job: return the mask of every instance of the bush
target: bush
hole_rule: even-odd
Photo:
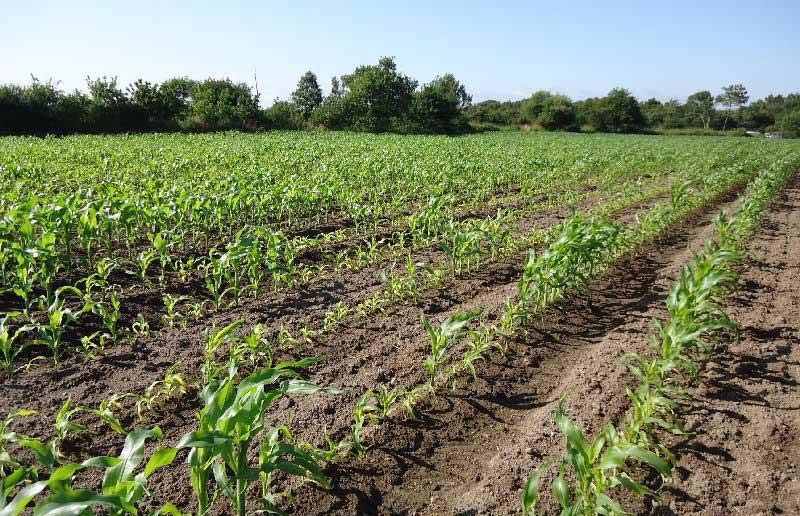
[[[782,132],[785,132],[794,137],[800,137],[800,110],[790,112],[783,115],[780,121],[780,128]]]
[[[544,100],[539,116],[538,120],[542,127],[548,130],[566,130],[574,128],[576,124],[576,113],[574,105],[569,97],[562,95],[553,95]]]
[[[291,103],[284,101],[276,100],[273,106],[263,111],[262,116],[266,127],[270,129],[281,130],[298,130],[304,128],[304,122],[302,113]]]
[[[603,132],[632,133],[638,132],[645,128],[645,121],[638,103],[628,90],[620,88],[615,88],[605,97],[598,99],[592,103],[591,110],[588,117],[588,122],[597,130]]]
[[[471,99],[464,86],[456,80],[452,74],[447,74],[426,85],[413,95],[412,112],[413,125],[408,132],[417,132],[437,134],[447,134],[462,133],[468,131],[468,124],[462,110],[470,105]]]

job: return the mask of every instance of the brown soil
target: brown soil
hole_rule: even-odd
[[[624,387],[631,379],[618,357],[627,352],[646,352],[651,319],[661,315],[668,288],[686,262],[715,232],[711,219],[717,210],[710,208],[637,257],[620,264],[581,296],[572,297],[529,328],[529,336],[513,344],[513,354],[482,366],[479,381],[441,394],[418,421],[405,420],[382,425],[373,436],[373,446],[362,461],[339,464],[330,471],[336,487],[330,492],[305,488],[297,494],[296,514],[518,514],[520,490],[530,472],[550,456],[558,454],[564,447],[552,416],[559,398],[569,391],[574,393],[569,406],[571,415],[590,435],[622,415],[628,406]],[[493,288],[490,299],[474,290],[472,302],[460,304],[457,311],[499,303],[513,292],[514,282],[506,290]],[[422,345],[414,355],[424,357]]]
[[[686,419],[688,428],[700,434],[695,438],[679,444],[680,459],[672,484],[666,487],[662,502],[652,512],[659,515],[729,515],[800,514],[800,362],[800,212],[800,176],[778,198],[749,247],[751,256],[743,272],[743,288],[729,306],[729,314],[739,323],[742,333],[741,341],[731,343],[728,350],[708,365],[701,377],[701,385],[695,391],[691,410]]]
[[[326,468],[334,487],[328,492],[310,485],[295,486],[296,501],[288,507],[296,514],[518,514],[520,490],[529,473],[547,457],[558,454],[564,445],[553,420],[554,405],[566,391],[575,391],[569,403],[570,415],[590,434],[619,419],[628,406],[623,387],[632,381],[618,358],[625,352],[646,351],[651,318],[660,316],[668,287],[691,256],[713,233],[714,208],[697,216],[632,260],[619,265],[582,295],[572,297],[529,328],[529,334],[513,343],[511,354],[481,364],[478,382],[459,381],[454,390],[441,393],[415,421],[399,416],[369,432],[370,449],[362,461],[346,460]],[[697,409],[688,418],[715,429],[724,424],[735,435],[736,424],[744,425],[740,439],[749,447],[758,443],[750,434],[764,435],[766,449],[768,463],[778,464],[782,457],[796,468],[774,478],[756,470],[757,453],[741,456],[763,480],[748,485],[764,488],[755,497],[766,501],[766,487],[782,486],[783,500],[797,500],[797,415],[776,408],[798,409],[796,383],[770,383],[772,379],[797,377],[798,303],[798,244],[788,239],[800,233],[800,185],[796,180],[752,246],[758,259],[746,274],[764,266],[761,276],[748,279],[743,299],[750,297],[748,307],[736,305],[733,316],[744,323],[741,310],[757,313],[746,327],[742,343],[731,347],[731,358],[709,368],[706,375],[728,368],[714,381],[735,384],[736,392],[754,389],[740,400],[713,395],[713,377],[709,375],[708,392],[697,395],[701,407],[705,395],[714,408]],[[327,355],[329,360],[306,371],[309,380],[345,389],[345,394],[283,399],[269,417],[291,427],[297,437],[322,445],[323,429],[336,438],[342,438],[351,423],[354,399],[365,389],[384,385],[407,388],[425,382],[421,359],[429,352],[419,317],[420,309],[437,323],[453,313],[486,307],[490,321],[496,318],[505,299],[515,294],[521,257],[515,255],[425,296],[415,305],[394,307],[364,325],[351,322],[327,339],[299,352],[303,355]],[[109,355],[93,362],[74,356],[58,367],[37,367],[1,381],[0,414],[23,407],[39,410],[43,414],[17,421],[13,429],[44,439],[51,437],[53,416],[66,397],[92,407],[115,392],[141,392],[177,360],[194,377],[201,361],[201,329],[211,324],[207,320],[185,329],[165,329],[137,349],[111,348]],[[295,291],[269,295],[212,317],[217,327],[244,317],[247,324],[294,325],[305,319],[317,320],[339,300],[350,302],[365,298],[380,286],[376,268],[367,268],[346,279],[326,278]],[[702,448],[681,454],[681,471],[661,505],[636,502],[639,512],[675,513],[727,514],[705,511],[729,497],[727,489],[745,491],[733,473],[714,490],[700,480],[712,472],[697,457],[712,453]],[[175,465],[152,476],[151,486],[161,503],[171,501],[185,511],[195,507],[182,454]],[[92,454],[118,454],[123,439],[87,416],[79,417],[98,433],[80,435],[66,444],[75,461]],[[165,431],[164,445],[171,445],[194,427],[199,402],[194,394],[151,420]],[[709,434],[683,444],[687,450],[709,438],[708,450],[723,447]],[[564,213],[537,215],[536,226],[558,223]],[[543,506],[553,513],[553,502],[545,492]],[[741,445],[730,454],[736,460],[748,447]],[[759,385],[744,383],[743,375],[756,376]],[[636,209],[616,214],[626,220],[634,216]],[[782,285],[772,299],[767,295],[772,285]],[[140,426],[131,416],[122,423]],[[758,346],[772,350],[757,356]],[[781,389],[794,389],[792,400]],[[226,514],[225,503],[219,503],[219,514]],[[792,507],[774,497],[785,511]],[[736,472],[736,462],[724,466]],[[772,426],[763,426],[772,413]]]

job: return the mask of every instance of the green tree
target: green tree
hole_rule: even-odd
[[[334,76],[331,80],[331,89],[330,96],[334,97],[338,97],[344,94],[338,77]]]
[[[346,127],[357,131],[376,132],[386,132],[403,126],[410,112],[413,93],[417,86],[417,82],[411,78],[399,73],[394,59],[390,57],[382,57],[377,65],[360,66],[351,74],[342,76],[342,85],[347,90],[343,97],[343,103],[340,109],[340,113],[346,113]]]
[[[425,85],[414,96],[413,106],[414,116],[418,131],[427,133],[442,134],[447,134],[467,131],[467,125],[463,110],[471,104],[472,97],[466,92],[465,87],[451,74],[435,78],[432,82]]]
[[[690,95],[687,99],[686,105],[687,111],[690,117],[698,119],[702,124],[705,129],[709,128],[714,111],[714,98],[709,91],[703,90]]]
[[[564,95],[556,94],[548,97],[543,101],[541,110],[538,116],[539,122],[546,130],[565,130],[570,129],[576,125],[576,111],[575,106],[570,98]]]
[[[159,93],[164,111],[164,117],[174,125],[176,125],[186,118],[190,112],[193,92],[197,82],[184,77],[178,77],[165,80],[159,87]]]
[[[655,98],[651,98],[640,104],[640,109],[644,117],[647,127],[659,127],[663,126],[664,120],[664,104]]]
[[[293,103],[276,99],[273,105],[264,111],[264,117],[269,128],[277,130],[293,130],[302,129],[304,121],[301,114]]]
[[[530,98],[526,100],[522,103],[521,110],[522,117],[529,122],[533,122],[538,121],[541,113],[544,108],[545,101],[553,95],[549,91],[541,90],[532,94]]]
[[[716,102],[726,107],[725,121],[723,125],[723,132],[726,128],[730,112],[735,108],[737,109],[749,101],[749,95],[746,88],[741,84],[734,84],[729,86],[723,87],[723,92],[716,97]]]
[[[304,120],[309,120],[313,111],[321,105],[323,100],[323,95],[316,76],[313,72],[307,71],[298,81],[297,87],[291,96],[292,102],[296,105]]]
[[[681,128],[686,126],[685,107],[676,99],[671,99],[663,104],[663,126],[666,128]]]
[[[624,133],[637,132],[645,127],[645,121],[638,103],[628,90],[621,88],[615,88],[605,97],[598,99],[592,103],[592,108],[589,118],[589,123],[597,130],[603,132],[615,132]]]
[[[146,118],[143,112],[134,105],[122,89],[118,86],[117,77],[108,78],[104,76],[96,79],[87,78],[87,84],[90,94],[90,100],[88,116],[90,129],[94,132],[100,132],[109,133],[127,131],[146,131]]]
[[[166,126],[167,122],[167,115],[163,103],[163,99],[158,85],[139,79],[128,87],[129,96],[134,105],[142,112],[147,120],[149,128],[157,129]]]
[[[233,83],[230,79],[216,80],[211,78],[201,82],[196,83],[192,91],[193,102],[191,106],[189,118],[182,124],[186,128],[196,130],[243,129],[254,127],[259,112],[258,105],[258,96],[252,94],[250,87],[244,83]]]
[[[789,133],[793,136],[800,137],[800,110],[785,113],[779,122],[779,126],[782,131]]]

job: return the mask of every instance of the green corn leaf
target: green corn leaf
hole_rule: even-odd
[[[537,468],[530,476],[526,482],[521,497],[521,501],[523,509],[523,516],[533,516],[535,513],[535,508],[539,498],[539,484],[542,474],[550,468],[554,462],[553,460],[549,460]]]
[[[568,508],[570,505],[570,491],[569,486],[561,472],[552,482],[552,491],[556,499],[564,509]]]
[[[49,483],[46,481],[39,481],[22,488],[11,501],[0,510],[0,516],[16,516],[20,514],[34,498],[46,488]]]
[[[152,429],[137,429],[130,432],[125,439],[125,443],[119,457],[120,462],[107,470],[104,476],[103,483],[103,491],[112,489],[120,483],[130,481],[133,475],[133,470],[142,462],[144,455],[144,446],[147,439],[151,437],[159,438],[162,434],[160,428],[156,427]]]
[[[177,449],[188,448],[211,448],[229,443],[231,439],[229,436],[220,432],[212,431],[201,430],[189,433],[183,436],[176,446]]]
[[[99,494],[93,491],[85,489],[80,489],[49,497],[42,502],[37,504],[33,512],[34,516],[83,516],[86,510],[93,506],[97,505],[116,508],[132,515],[137,515],[137,509],[116,495]]]
[[[155,452],[148,461],[144,470],[144,477],[148,478],[152,473],[161,468],[172,464],[178,451],[178,448],[163,448]]]

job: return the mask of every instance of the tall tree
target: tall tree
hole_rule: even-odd
[[[393,57],[382,57],[377,65],[357,67],[352,74],[342,76],[341,81],[346,91],[342,99],[342,109],[347,118],[347,127],[352,130],[371,132],[385,132],[398,129],[403,124],[409,113],[413,95],[418,83],[414,79],[398,72],[396,64]]]
[[[334,76],[331,80],[331,91],[330,96],[337,97],[341,96],[343,93],[341,85],[338,77]]]
[[[640,131],[646,124],[638,102],[628,90],[621,88],[615,88],[610,91],[608,95],[593,102],[589,116],[589,123],[597,130],[603,132],[611,132],[628,133]]]
[[[317,77],[312,71],[308,71],[299,79],[296,90],[291,95],[292,101],[296,106],[303,116],[304,120],[308,120],[315,109],[321,105],[323,100],[322,90],[318,82]]]
[[[746,88],[741,84],[734,84],[722,88],[724,92],[716,97],[716,102],[726,107],[727,109],[723,126],[723,132],[726,128],[731,110],[735,107],[738,109],[741,106],[747,103],[749,99],[749,95]]]
[[[416,126],[414,129],[427,133],[444,134],[466,131],[467,125],[463,110],[471,104],[472,97],[466,92],[465,87],[450,73],[443,76],[437,77],[430,83],[423,86],[420,91],[414,93],[413,109]]]
[[[545,101],[553,95],[550,92],[545,90],[541,90],[532,94],[531,97],[523,102],[521,108],[521,115],[529,122],[533,122],[537,121],[544,107]]]
[[[690,116],[698,118],[705,129],[709,128],[714,109],[714,98],[709,91],[703,90],[690,95],[687,99],[686,105]]]
[[[576,120],[576,114],[575,107],[571,99],[565,95],[555,94],[548,97],[543,101],[543,105],[538,117],[539,122],[546,130],[566,130],[575,126]]]

